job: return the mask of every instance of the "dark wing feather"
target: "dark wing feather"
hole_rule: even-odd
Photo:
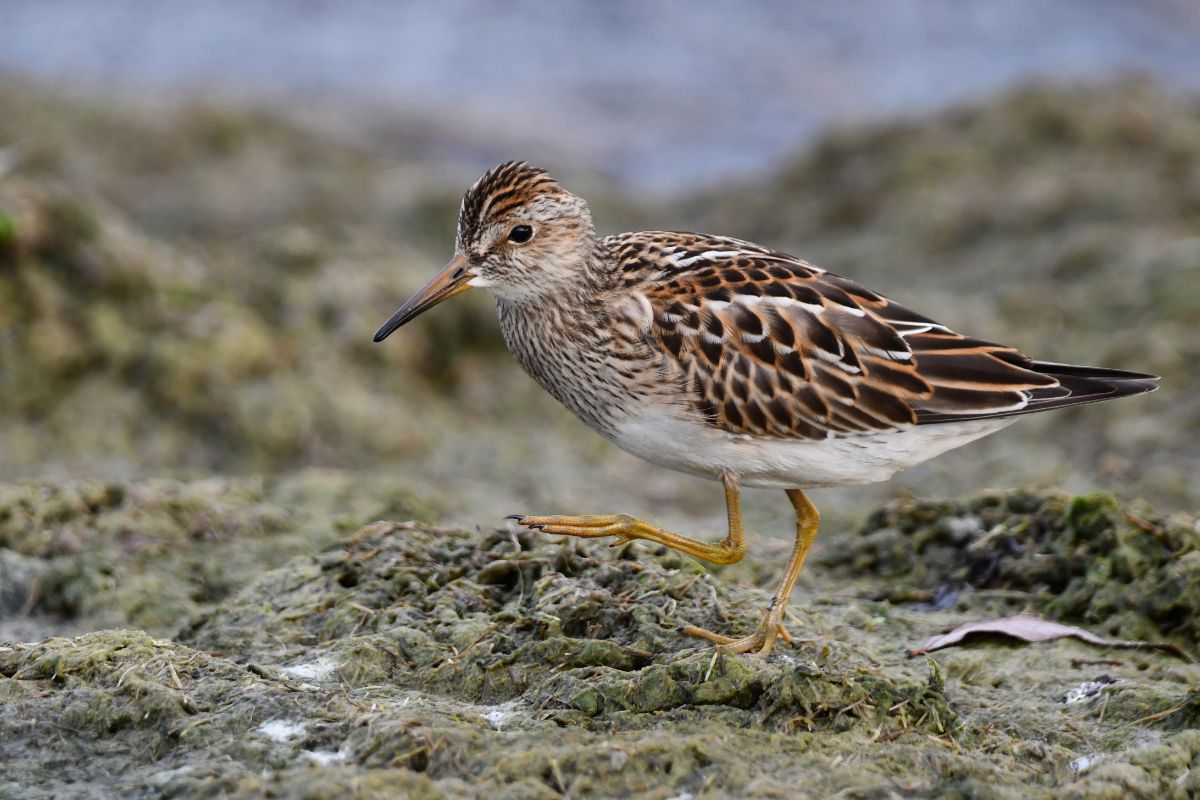
[[[625,289],[640,293],[649,303],[652,317],[646,337],[678,377],[693,406],[714,426],[733,433],[803,439],[899,430],[913,425],[1009,416],[1153,390],[1153,375],[1036,362],[1012,348],[964,336],[850,281],[787,255],[738,240],[693,234],[647,232],[609,238],[621,265]]]

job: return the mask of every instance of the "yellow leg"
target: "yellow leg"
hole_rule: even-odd
[[[658,543],[687,554],[717,564],[732,564],[741,561],[746,551],[738,485],[732,473],[726,472],[723,477],[728,515],[728,534],[724,540],[714,545],[668,531],[626,514],[617,515],[563,516],[536,516],[514,515],[510,517],[522,525],[552,534],[592,538],[612,536],[617,538],[612,546],[618,546],[639,539]]]
[[[721,543],[712,544],[676,534],[627,515],[555,516],[511,516],[519,524],[557,535],[571,535],[585,538],[616,537],[615,546],[639,539],[658,543],[695,557],[719,564],[734,564],[744,557],[746,549],[738,486],[734,476],[726,471],[723,477],[728,515],[728,535]],[[692,626],[683,629],[687,634],[712,641],[738,653],[755,650],[761,655],[769,655],[777,637],[789,643],[793,640],[782,624],[788,601],[819,527],[820,514],[800,489],[786,490],[796,512],[796,541],[782,580],[756,632],[749,636],[737,639]]]
[[[791,489],[787,494],[796,512],[796,540],[782,579],[756,632],[740,639],[734,639],[690,626],[685,629],[686,633],[708,639],[739,653],[757,650],[760,655],[768,655],[773,648],[776,637],[780,636],[790,643],[791,639],[783,629],[782,620],[791,594],[819,528],[820,517],[816,508],[800,489]]]

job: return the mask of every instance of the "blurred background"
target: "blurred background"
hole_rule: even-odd
[[[932,498],[1029,483],[1144,497],[1168,510],[1197,509],[1200,484],[1200,5],[1182,0],[863,1],[854,3],[486,2],[6,0],[0,10],[0,481],[309,475],[309,479],[404,489],[445,521],[493,526],[510,512],[631,512],[694,531],[721,527],[721,493],[712,485],[647,466],[607,444],[537,389],[505,352],[487,296],[466,295],[375,346],[373,330],[451,254],[458,198],[484,168],[513,157],[540,164],[590,202],[601,232],[643,228],[692,229],[734,235],[788,251],[849,276],[969,334],[1011,343],[1041,358],[1160,372],[1164,388],[1152,396],[1037,417],[879,486],[815,493],[834,526],[854,525],[865,507],[905,492]],[[783,495],[756,493],[746,504],[751,528],[786,533],[789,508]]]

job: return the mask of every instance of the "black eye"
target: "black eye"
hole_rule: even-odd
[[[527,242],[532,238],[533,230],[531,226],[527,225],[517,225],[512,228],[508,236],[508,240],[513,243],[522,244]]]

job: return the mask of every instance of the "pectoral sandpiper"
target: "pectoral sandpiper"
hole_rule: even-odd
[[[787,602],[817,531],[819,516],[803,488],[873,482],[1009,425],[1023,414],[1149,392],[1156,388],[1154,375],[1033,360],[1015,349],[967,337],[853,282],[792,256],[735,238],[692,233],[649,231],[597,237],[586,202],[565,190],[542,170],[512,161],[489,171],[468,190],[461,205],[454,256],[448,265],[389,319],[374,336],[377,342],[437,303],[476,286],[494,293],[503,336],[518,362],[546,391],[617,446],[655,464],[723,483],[728,510],[728,536],[716,545],[691,539],[626,515],[514,517],[521,524],[553,534],[651,541],[720,565],[738,562],[746,552],[739,501],[739,485],[784,489],[796,510],[796,540],[782,580],[755,633],[736,639],[690,626],[685,631],[741,652],[769,653],[777,637],[789,638],[781,623]]]

